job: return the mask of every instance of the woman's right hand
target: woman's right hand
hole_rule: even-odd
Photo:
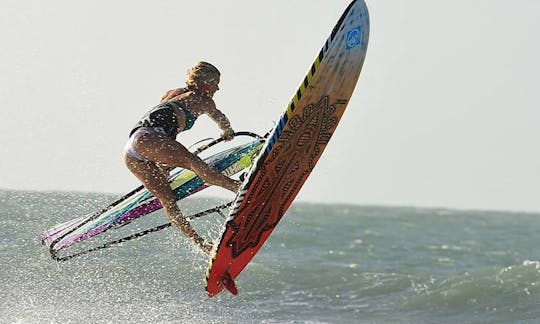
[[[229,141],[233,139],[234,137],[234,130],[230,127],[223,131],[223,132],[220,137],[227,141]]]

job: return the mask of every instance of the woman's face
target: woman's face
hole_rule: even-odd
[[[203,81],[199,84],[197,86],[198,90],[203,94],[209,97],[213,97],[213,96],[219,89],[219,84],[220,80],[219,77],[212,77],[214,78],[209,78]]]

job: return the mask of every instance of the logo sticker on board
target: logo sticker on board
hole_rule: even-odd
[[[346,49],[348,50],[355,47],[361,43],[362,39],[361,25],[347,32]]]

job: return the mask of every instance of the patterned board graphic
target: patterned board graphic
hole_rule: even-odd
[[[322,154],[341,118],[357,82],[365,57],[369,35],[369,17],[365,1],[355,0],[349,5],[336,25],[265,145],[248,177],[244,183],[231,212],[207,273],[207,291],[209,296],[214,296],[224,289],[223,277],[235,279],[251,260],[270,235],[291,204]]]

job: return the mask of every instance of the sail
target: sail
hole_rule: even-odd
[[[69,247],[79,242],[85,241],[110,229],[124,226],[139,218],[162,208],[161,203],[151,193],[141,186],[132,191],[101,210],[58,224],[42,232],[41,237],[42,243],[48,247],[53,258],[61,250]],[[259,152],[264,141],[260,138],[245,144],[233,147],[205,158],[205,162],[229,177],[239,173],[252,165],[252,161]],[[178,200],[185,198],[207,187],[202,180],[193,171],[181,168],[177,168],[170,173],[169,181],[175,195]]]

